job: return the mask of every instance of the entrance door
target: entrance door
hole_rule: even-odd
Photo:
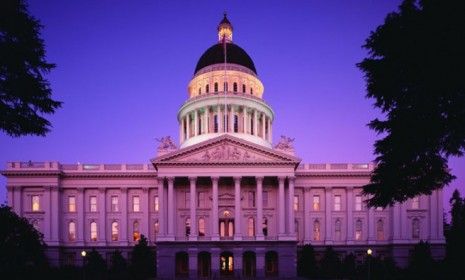
[[[233,257],[232,253],[228,252],[223,252],[220,256],[220,275],[226,276],[230,276],[233,275],[234,270]]]
[[[200,252],[198,255],[198,277],[201,279],[207,279],[210,277],[211,265],[211,257],[210,253],[206,252]]]

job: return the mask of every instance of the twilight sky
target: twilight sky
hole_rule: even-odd
[[[401,0],[315,1],[263,1],[231,0],[225,1],[99,0],[64,1],[60,0],[29,0],[30,11],[44,26],[41,37],[45,40],[48,60],[58,65],[48,77],[52,86],[54,98],[65,103],[50,119],[53,125],[52,132],[45,137],[12,138],[0,132],[0,165],[3,170],[7,161],[58,161],[66,163],[145,163],[155,155],[157,144],[155,139],[169,134],[178,140],[177,111],[187,97],[187,85],[193,74],[194,68],[201,54],[217,40],[216,28],[225,10],[234,28],[234,42],[246,50],[254,61],[260,78],[265,87],[264,99],[272,106],[276,115],[273,131],[275,141],[282,134],[295,138],[295,149],[304,162],[356,162],[368,162],[374,159],[372,145],[377,136],[365,125],[379,113],[372,107],[372,101],[365,98],[365,85],[362,74],[354,65],[367,55],[361,47],[370,32],[382,23],[387,13],[396,9]],[[453,188],[458,188],[465,194],[465,158],[450,160],[450,166],[457,178],[446,190],[444,197],[446,207]],[[0,203],[5,200],[5,178],[0,177]]]

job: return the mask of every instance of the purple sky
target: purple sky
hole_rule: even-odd
[[[259,76],[265,87],[264,99],[272,106],[276,115],[273,132],[275,141],[282,134],[295,138],[296,151],[304,162],[368,162],[374,159],[372,145],[377,136],[365,125],[379,113],[372,106],[372,101],[365,99],[365,86],[362,74],[354,65],[365,57],[366,53],[361,47],[370,32],[382,23],[386,14],[396,9],[400,1],[380,1],[374,0],[354,1],[220,1],[156,1],[152,0],[136,1],[93,0],[69,1],[30,0],[30,11],[45,26],[41,34],[46,43],[48,61],[58,64],[57,68],[48,76],[52,86],[54,98],[64,102],[63,108],[50,118],[54,126],[52,132],[45,137],[11,138],[0,132],[0,162],[3,169],[7,161],[41,161],[56,160],[67,163],[144,163],[154,156],[157,144],[155,138],[168,135],[178,138],[177,111],[187,97],[187,85],[193,74],[194,68],[200,55],[217,40],[216,29],[225,9],[234,27],[234,42],[244,48],[254,60]],[[457,187],[465,194],[465,159],[451,159],[450,165],[457,178],[446,190],[445,206],[452,190]],[[0,202],[5,199],[5,178],[0,179]]]

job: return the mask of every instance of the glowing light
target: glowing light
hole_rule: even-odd
[[[81,250],[81,255],[82,257],[86,257],[86,253],[87,254],[85,250],[83,250],[82,252]]]
[[[372,249],[368,249],[367,252],[367,254],[371,256],[373,252]]]

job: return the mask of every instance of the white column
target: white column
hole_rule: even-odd
[[[262,139],[266,140],[267,138],[266,139],[265,129],[266,117],[264,113],[260,114],[262,115],[262,122],[261,120],[262,128]]]
[[[279,180],[278,199],[278,222],[279,230],[278,232],[280,236],[284,236],[285,234],[285,195],[284,191],[285,177],[279,177],[278,180]]]
[[[241,240],[242,238],[242,232],[241,225],[242,221],[241,204],[241,177],[234,177],[235,189],[235,220],[234,218],[235,224],[235,235],[234,239],[237,240]]]
[[[353,222],[354,224],[353,217],[353,211],[354,207],[353,202],[353,187],[347,187],[347,229],[346,238],[348,243],[351,244],[353,243],[353,234],[354,236],[353,227]]]
[[[106,192],[106,188],[102,187],[101,187],[97,190],[99,191],[98,202],[99,219],[98,228],[98,235],[99,245],[104,246],[106,243],[106,205],[105,200]]]
[[[205,109],[204,116],[204,124],[203,126],[204,134],[208,134],[209,132],[208,118],[209,110],[208,105]]]
[[[84,234],[84,210],[85,212],[84,203],[84,188],[77,188],[77,231],[78,229],[77,236],[78,244],[82,246],[85,239]]]
[[[197,222],[196,205],[197,207],[196,199],[197,195],[196,194],[196,177],[189,177],[190,185],[190,226],[191,230],[190,233],[189,240],[197,240],[198,231],[197,230]]]
[[[332,225],[331,221],[332,213],[332,189],[331,187],[327,187],[326,189],[325,187],[325,244],[332,244]]]
[[[293,206],[294,196],[294,184],[295,178],[293,177],[289,177],[288,180],[288,189],[289,195],[288,200],[289,198],[288,207],[288,212],[289,210],[288,217],[288,223],[289,235],[291,236],[295,236],[295,215]]]
[[[368,240],[369,244],[373,244],[375,240],[375,231],[374,212],[374,207],[370,207],[368,210],[368,224],[367,222],[368,230]]]
[[[59,186],[52,186],[51,189],[51,211],[52,209],[51,216],[51,217],[52,239],[54,244],[59,245],[59,241],[61,240],[60,229],[61,224],[60,221],[61,206],[60,204],[61,202]]]
[[[199,135],[198,130],[198,110],[195,110],[194,113],[194,136],[195,136]]]
[[[256,234],[257,240],[264,240],[263,231],[263,181],[263,177],[256,177],[257,199],[257,209],[256,214],[257,212],[256,223]]]
[[[231,105],[230,116],[230,132],[233,133],[234,131],[234,107],[235,106]]]
[[[183,143],[184,139],[183,130],[184,132],[184,120],[182,117],[179,122],[179,142],[180,144]]]
[[[247,134],[248,127],[247,110],[247,109],[244,105],[243,112],[243,133],[246,134]]]
[[[269,117],[268,116],[267,121],[268,132],[267,135],[267,140],[270,142],[272,142],[271,135],[271,118]]]
[[[14,210],[17,215],[22,216],[22,198],[23,200],[22,191],[22,187],[20,186],[15,186],[13,191],[14,199],[13,197],[14,203]]]
[[[437,190],[434,190],[429,197],[430,207],[429,206],[430,222],[430,228],[429,226],[430,238],[432,240],[436,240],[437,238],[437,216],[438,212],[437,205]]]
[[[212,235],[212,240],[219,240],[218,227],[219,227],[218,214],[218,185],[219,177],[213,177],[211,178],[212,182],[212,225],[211,223],[212,229],[211,228]]]
[[[169,177],[167,178],[168,182],[168,205],[167,203],[168,209],[168,235],[170,238],[174,238],[174,226],[175,222],[174,217],[174,179],[173,177]]]
[[[166,209],[165,205],[164,196],[164,179],[162,178],[158,178],[158,185],[157,183],[158,192],[157,192],[159,203],[158,217],[159,229],[158,236],[164,237],[166,233],[165,214]]]
[[[312,206],[311,202],[312,200],[310,190],[312,189],[308,188],[304,188],[304,216],[302,228],[304,229],[304,244],[306,244],[310,242],[312,238],[311,239],[311,235],[312,231],[310,229],[310,225],[312,224],[310,220],[311,206]]]
[[[189,112],[186,116],[186,140],[190,138],[190,121]]]
[[[401,236],[401,221],[400,208],[400,204],[396,202],[392,208],[392,218],[391,216],[392,222],[392,230],[393,238],[394,242],[400,240]]]
[[[257,136],[258,134],[258,114],[257,110],[254,110],[254,122],[253,131],[253,135]]]
[[[150,192],[148,187],[143,187],[142,190],[143,191],[141,208],[142,210],[142,217],[141,230],[141,234],[144,234],[149,241],[151,236],[151,235],[149,230],[151,222],[150,221],[150,214],[149,200]]]
[[[436,191],[437,195],[437,212],[438,210],[437,227],[438,231],[437,232],[437,238],[442,240],[444,239],[443,224],[443,190],[441,189],[439,189]]]
[[[41,202],[40,206],[40,210],[44,211],[44,224],[42,233],[44,234],[44,240],[47,244],[52,245],[50,244],[51,238],[51,202],[51,187],[49,186],[44,186],[43,196]]]
[[[121,195],[121,225],[120,229],[121,233],[121,239],[120,244],[124,246],[128,246],[128,225],[127,221],[128,213],[128,204],[127,193],[128,189],[126,188],[122,188],[120,189]]]
[[[217,112],[218,128],[218,133],[224,132],[223,131],[223,118],[222,114],[221,107],[219,104],[217,107]]]

